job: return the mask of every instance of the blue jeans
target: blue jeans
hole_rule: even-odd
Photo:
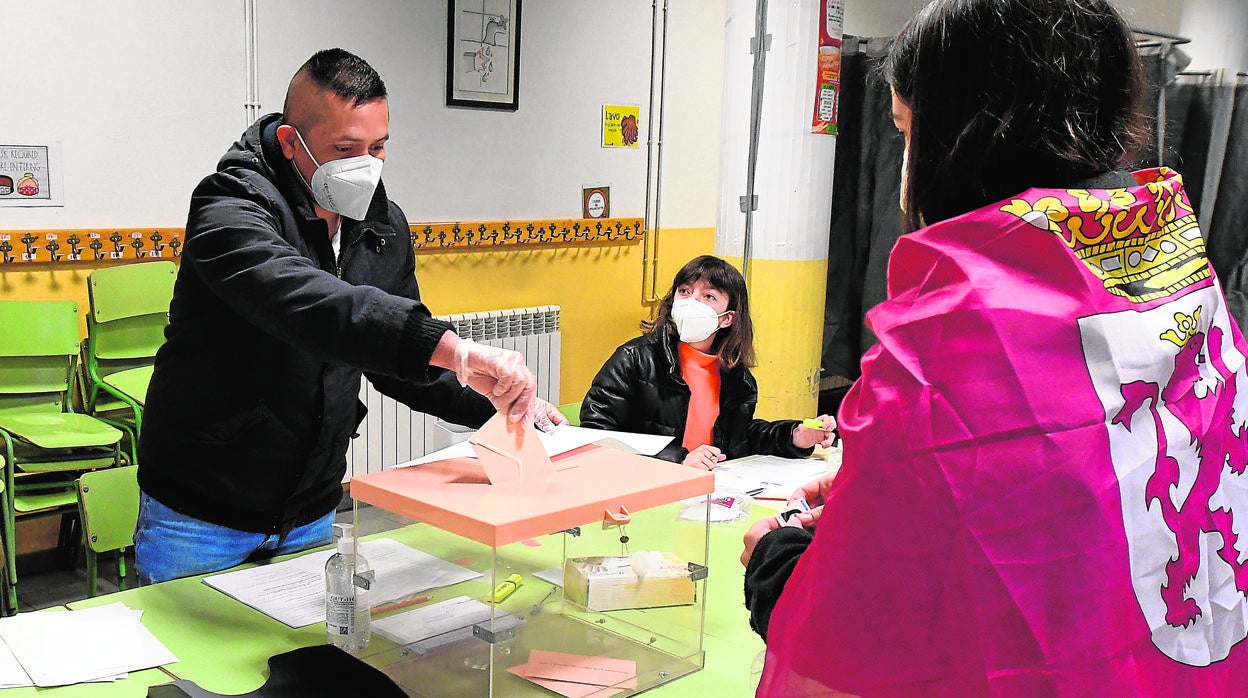
[[[319,520],[294,528],[284,536],[242,531],[206,522],[177,512],[141,492],[138,518],[134,537],[136,572],[142,585],[227,569],[251,559],[259,559],[295,552],[330,543],[335,512],[330,512]]]

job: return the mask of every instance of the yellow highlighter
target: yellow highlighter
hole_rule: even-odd
[[[517,590],[523,583],[523,577],[519,574],[511,574],[505,580],[498,584],[485,600],[492,603],[500,603]]]
[[[835,427],[830,428],[825,428],[822,420],[818,418],[806,418],[801,421],[801,425],[809,429],[822,431],[826,433],[831,431],[833,435],[831,446],[836,448],[840,443],[840,437],[839,433]]]

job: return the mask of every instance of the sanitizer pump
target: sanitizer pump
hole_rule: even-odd
[[[372,580],[371,568],[362,555],[358,554],[352,524],[334,524],[337,551],[327,561],[325,569],[326,597],[326,626],[327,642],[355,655],[366,647],[370,638],[370,609],[368,588]]]

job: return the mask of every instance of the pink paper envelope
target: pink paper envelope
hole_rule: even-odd
[[[617,686],[623,688],[636,688],[636,665],[635,661],[562,653],[553,651],[531,650],[526,674],[530,677],[601,686]]]
[[[532,677],[526,674],[529,664],[527,663],[506,669],[507,671],[532,682],[541,687],[568,698],[608,698],[624,692],[624,689],[611,688],[593,685],[544,679]]]
[[[525,420],[515,423],[509,422],[505,414],[497,413],[481,427],[473,437],[469,439],[469,443],[480,462],[491,484],[499,484],[542,475],[553,471],[553,466],[531,423]]]

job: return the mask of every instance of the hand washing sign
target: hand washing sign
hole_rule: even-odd
[[[0,145],[0,206],[63,206],[63,192],[61,174],[59,144],[49,143],[36,145]]]

